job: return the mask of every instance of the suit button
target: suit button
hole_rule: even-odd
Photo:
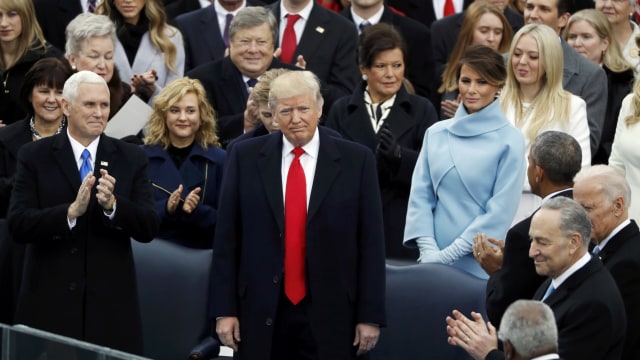
[[[278,284],[279,280],[279,277],[278,276],[274,276],[272,280],[274,284]]]
[[[267,326],[271,326],[273,322],[271,318],[267,318],[265,322],[266,327]]]
[[[78,253],[78,248],[74,247],[72,249],[71,247],[70,253],[74,255]]]
[[[68,287],[68,290],[73,291],[75,291],[77,287],[76,283],[72,282],[71,282]]]

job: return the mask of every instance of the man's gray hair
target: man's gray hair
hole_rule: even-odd
[[[68,103],[73,103],[78,94],[78,89],[79,85],[84,83],[93,84],[103,84],[108,91],[108,86],[106,82],[102,77],[91,71],[84,70],[76,73],[69,77],[65,83],[63,89],[63,97]]]
[[[559,224],[560,229],[567,237],[577,232],[582,236],[583,244],[586,248],[589,244],[592,225],[587,213],[583,207],[576,201],[566,197],[560,196],[548,200],[542,203],[541,209],[558,210],[560,211]]]
[[[269,96],[269,105],[270,109],[275,110],[275,107],[278,100],[297,96],[308,93],[312,94],[318,107],[322,108],[324,102],[320,90],[320,82],[317,76],[310,71],[290,71],[279,76],[272,81]]]
[[[233,18],[229,27],[229,39],[233,39],[235,35],[240,29],[244,29],[256,27],[266,23],[268,24],[271,30],[272,40],[272,44],[274,48],[278,38],[278,25],[276,19],[270,10],[260,6],[249,6],[240,10]]]
[[[107,16],[90,13],[82,13],[75,17],[67,26],[65,32],[66,39],[65,48],[65,56],[73,55],[78,56],[82,50],[85,41],[95,37],[109,37],[115,46],[117,39],[115,25]]]
[[[617,198],[622,196],[625,208],[628,209],[631,201],[631,189],[624,175],[616,169],[606,165],[595,165],[581,170],[575,177],[574,181],[579,182],[594,179],[599,179],[599,186],[601,186],[609,202],[612,203]]]
[[[529,358],[536,356],[541,349],[550,348],[557,348],[558,332],[553,312],[549,306],[541,301],[529,300],[517,300],[508,307],[502,318],[499,329],[498,336],[503,342],[508,341],[512,344],[518,354],[524,357]]]
[[[544,169],[546,175],[552,183],[560,185],[563,184],[571,184],[575,176],[581,168],[582,156],[582,151],[578,142],[575,138],[568,134],[558,131],[545,131],[537,136],[531,148],[531,155],[536,165]]]

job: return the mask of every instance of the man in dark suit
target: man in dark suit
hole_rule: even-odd
[[[213,314],[216,318],[216,330],[222,343],[236,350],[238,359],[352,359],[371,350],[377,342],[380,326],[385,326],[385,269],[381,203],[376,176],[375,161],[372,152],[361,145],[330,136],[326,130],[317,126],[323,110],[318,78],[308,71],[283,73],[271,83],[270,104],[282,131],[236,143],[230,155],[222,185],[214,249],[214,288],[219,290],[213,300]]]
[[[512,227],[507,233],[502,251],[491,246],[488,242],[497,243],[483,235],[477,236],[473,248],[474,256],[483,268],[490,276],[487,285],[486,311],[489,319],[493,324],[500,324],[503,313],[510,304],[519,299],[531,299],[545,278],[537,274],[533,263],[528,255],[530,245],[529,232],[531,217],[528,217]],[[546,200],[558,196],[572,197],[573,176],[581,169],[582,154],[579,143],[571,136],[565,133],[557,131],[546,131],[537,136],[531,147],[528,157],[527,177],[533,193]]]
[[[88,0],[33,0],[37,19],[46,40],[60,50],[64,51],[65,47],[65,29],[69,22],[74,19],[77,15],[87,11]]]
[[[410,17],[424,24],[425,26],[430,27],[433,22],[444,17],[441,16],[437,16],[434,7],[434,0],[387,0],[387,5],[388,5]],[[463,0],[463,9],[466,9],[474,0]],[[445,35],[438,33],[438,36]],[[458,11],[458,13],[462,12],[463,11]],[[443,5],[444,1],[442,1]]]
[[[204,5],[201,0],[177,0],[170,3],[166,4],[165,8],[165,12],[167,17],[167,21],[171,24],[176,24],[176,18],[181,15],[187,13],[192,12],[197,10],[209,8],[215,0],[207,0]],[[207,32],[208,33],[201,33],[201,36],[206,37],[211,33]],[[236,2],[236,0],[231,0],[231,2]],[[237,1],[241,3],[243,1]]]
[[[607,80],[606,75],[602,68],[578,53],[563,40],[559,39],[562,45],[563,53],[563,88],[573,94],[580,97],[586,102],[587,110],[587,115],[590,131],[590,140],[591,154],[595,154],[598,148],[602,134],[607,103]],[[525,24],[535,23],[544,24],[550,27],[560,36],[560,32],[565,27],[573,9],[571,0],[527,0],[524,12]]]
[[[534,299],[543,301],[551,307],[555,315],[559,333],[559,354],[564,359],[591,359],[608,360],[621,359],[626,328],[626,318],[623,300],[614,279],[598,258],[590,255],[588,249],[591,231],[591,223],[587,212],[574,200],[564,197],[556,197],[543,203],[541,209],[534,214],[531,222],[530,231],[531,244],[529,254],[534,261],[537,274],[549,277],[537,290]],[[450,344],[462,347],[476,359],[505,359],[504,354],[497,350],[494,327],[485,325],[480,314],[472,313],[473,322],[457,311],[454,315],[458,321],[447,319]],[[468,327],[473,327],[474,331],[468,331]]]
[[[228,44],[225,44],[224,35],[226,24],[226,19],[228,14],[233,16],[237,15],[238,11],[247,6],[263,6],[261,2],[254,0],[214,0],[210,6],[180,15],[175,18],[176,25],[182,33],[184,42],[186,56],[185,71],[188,71],[203,64],[223,58]]]
[[[274,68],[281,68],[298,69],[297,67],[283,63],[273,56],[275,50],[274,46],[277,32],[275,17],[266,9],[261,7],[245,7],[236,14],[231,22],[229,56],[216,61],[204,64],[186,73],[188,77],[200,80],[207,92],[207,97],[216,112],[218,124],[218,136],[224,148],[233,139],[252,129],[245,127],[244,116],[249,93],[249,88],[254,86],[258,78],[268,70]]]
[[[159,224],[149,186],[146,156],[138,147],[103,135],[109,113],[109,90],[103,78],[90,71],[81,71],[69,78],[64,86],[62,106],[68,121],[68,130],[62,134],[27,144],[20,151],[8,219],[9,232],[14,241],[27,244],[24,273],[16,311],[16,322],[51,332],[133,353],[142,353],[142,338],[130,237],[141,242],[152,241]]]
[[[414,87],[417,94],[430,99],[434,78],[434,65],[430,54],[431,36],[429,29],[424,25],[410,18],[399,15],[393,12],[388,6],[384,5],[383,0],[352,0],[350,7],[344,9],[341,14],[355,24],[360,34],[366,26],[374,25],[379,22],[391,24],[398,30],[404,39],[408,50],[406,61],[407,74],[406,76],[411,82]]]
[[[616,170],[604,165],[598,165],[584,169],[575,177],[574,198],[587,210],[593,226],[591,234],[591,240],[593,248],[592,253],[600,258],[615,280],[621,293],[625,306],[627,318],[627,329],[622,359],[640,359],[640,301],[640,231],[636,223],[628,218],[628,209],[631,194],[628,183],[623,175]]]
[[[296,14],[302,16],[294,25],[297,44],[290,64],[301,63],[305,65],[305,69],[313,72],[322,81],[322,93],[324,100],[323,112],[327,115],[333,103],[340,97],[352,94],[361,75],[358,70],[356,54],[358,37],[357,32],[352,24],[342,16],[324,8],[314,0],[281,0],[269,6],[279,23],[279,48],[282,45],[288,14]]]

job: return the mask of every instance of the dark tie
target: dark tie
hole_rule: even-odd
[[[226,20],[224,29],[223,34],[223,40],[226,48],[230,47],[229,46],[229,30],[230,24],[234,16],[233,14],[229,13],[226,16]]]
[[[96,4],[97,0],[88,0],[88,12],[93,13],[95,12]]]
[[[90,152],[86,149],[84,149],[81,155],[82,161],[82,163],[79,170],[80,174],[81,181],[84,180],[87,175],[88,174],[92,171],[92,167],[90,159]]]
[[[376,109],[375,113],[376,121],[376,125],[379,124],[379,123],[382,118],[382,106],[383,105],[379,104]]]
[[[246,81],[248,87],[253,88],[257,83],[257,79],[251,78],[250,79]]]
[[[302,16],[295,14],[288,14],[286,27],[284,31],[281,47],[281,55],[280,60],[286,63],[291,63],[297,46],[296,34],[294,29],[294,25],[298,20]]]
[[[297,147],[293,149],[294,157],[289,169],[287,177],[285,197],[285,262],[284,267],[285,293],[287,297],[294,305],[299,303],[306,295],[305,274],[305,265],[306,243],[305,239],[307,207],[306,184],[305,175],[299,159],[304,152],[303,148]]]
[[[592,252],[593,255],[598,255],[600,253],[601,249],[597,244],[593,249]]]
[[[361,23],[360,23],[359,27],[360,33],[364,32],[365,29],[371,26],[371,23],[369,21],[365,21]]]
[[[445,17],[455,14],[455,8],[453,2],[453,0],[445,0],[443,15]]]

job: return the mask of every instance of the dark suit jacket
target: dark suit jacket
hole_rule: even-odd
[[[220,30],[217,15],[213,4],[205,8],[200,8],[198,0],[194,0],[198,7],[191,12],[180,15],[175,18],[175,24],[183,35],[186,57],[185,68],[185,72],[195,68],[206,63],[220,59],[224,56],[225,46]],[[247,0],[247,6],[263,6],[263,3],[253,0]]]
[[[167,20],[170,24],[175,25],[178,16],[187,13],[202,9],[199,0],[178,0],[170,3],[165,6],[165,12],[167,16]],[[210,33],[201,33],[201,37],[208,37]]]
[[[590,140],[591,154],[595,154],[599,145],[603,131],[607,101],[607,79],[604,71],[602,68],[578,53],[562,39],[561,41],[563,52],[564,65],[563,70],[563,85],[564,89],[575,95],[581,97],[586,103],[587,111],[587,115],[590,131]]]
[[[413,171],[427,128],[438,120],[433,105],[426,99],[409,94],[401,88],[385,122],[394,134],[401,149],[401,161],[396,171],[392,170],[383,159],[378,158],[377,163],[383,207],[385,233],[386,253],[387,257],[416,260],[419,254],[415,249],[410,249],[403,246],[404,228]],[[374,154],[379,141],[379,136],[373,129],[363,96],[366,83],[362,82],[361,86],[350,96],[339,99],[332,108],[325,125],[338,131],[345,139],[362,144],[369,148]]]
[[[408,16],[430,27],[433,22],[437,22],[432,0],[387,0],[386,4],[393,7]],[[471,4],[473,0],[463,0],[463,8],[466,9]],[[433,33],[439,35],[447,35],[442,33]]]
[[[308,207],[306,234],[306,281],[310,307],[308,314],[320,359],[355,359],[352,343],[356,323],[372,323],[385,326],[385,270],[381,204],[375,172],[375,160],[370,151],[361,145],[330,136],[325,129],[319,128],[320,144],[313,186]],[[213,316],[239,316],[242,337],[238,358],[256,360],[269,359],[276,310],[282,290],[284,251],[284,208],[281,176],[282,134],[276,133],[236,143],[229,155],[222,187],[214,250],[214,281],[212,285],[218,292],[213,300]]]
[[[621,359],[640,359],[640,246],[640,232],[636,223],[632,219],[630,224],[628,225],[610,239],[607,244],[598,255],[616,282],[621,293],[627,316],[627,329],[623,354]]]
[[[65,31],[67,24],[79,14],[83,12],[82,6],[79,0],[33,0],[37,19],[42,29],[45,39],[55,47],[64,51],[66,42]]]
[[[361,76],[357,64],[357,50],[358,34],[353,24],[338,14],[326,9],[313,0],[313,7],[301,37],[298,43],[293,59],[294,65],[298,55],[303,55],[306,62],[306,70],[312,71],[321,81],[322,95],[324,99],[323,114],[328,114],[333,103],[340,97],[352,94]],[[278,22],[280,19],[280,0],[269,6]]]
[[[505,358],[505,356],[503,352],[498,350],[493,350],[486,356],[485,360],[504,360]],[[562,360],[564,359],[559,357],[555,357],[550,359]]]
[[[529,256],[530,243],[529,230],[533,213],[531,216],[512,226],[506,234],[502,268],[491,275],[487,283],[486,312],[491,323],[498,327],[504,313],[509,305],[520,299],[531,299],[538,288],[546,278],[537,274],[533,261]],[[572,198],[572,189],[568,189],[555,195]]]
[[[558,329],[558,343],[560,356],[567,359],[592,359],[605,360],[622,359],[626,322],[624,304],[615,281],[599,259],[593,257],[588,263],[569,277],[543,301],[550,306],[554,313]],[[534,295],[534,300],[541,300],[552,279],[546,279]]]
[[[406,67],[406,76],[411,82],[415,89],[417,94],[430,99],[434,75],[434,65],[430,51],[431,45],[431,36],[429,28],[422,24],[412,19],[393,12],[388,6],[384,6],[384,10],[380,22],[392,25],[398,30],[404,39],[406,44],[408,53],[405,59]],[[341,11],[342,15],[352,22],[353,20],[350,7],[347,7]]]
[[[67,209],[76,196],[81,183],[78,169],[68,137],[67,132],[27,144],[20,151],[8,219],[9,231],[15,242],[27,244],[24,272],[16,314],[16,322],[59,334],[133,353],[142,353],[142,342],[134,268],[130,238],[143,242],[151,242],[157,230],[159,221],[155,212],[147,175],[147,160],[145,154],[136,146],[102,135],[97,150],[94,173],[99,177],[99,168],[105,168],[118,180],[114,192],[117,202],[114,218],[109,221],[95,198],[96,191],[94,186],[87,212],[77,219],[76,225],[70,231],[67,219]]]
[[[239,70],[233,63],[230,57],[225,57],[214,62],[210,62],[200,66],[186,73],[187,76],[201,81],[207,93],[207,97],[214,109],[217,117],[218,125],[218,133],[221,143],[224,148],[233,139],[243,134],[244,128],[244,113],[248,96],[246,85]],[[283,63],[274,58],[268,69],[277,68],[287,68],[293,70],[301,70],[295,66]]]
[[[194,248],[212,248],[216,222],[219,193],[226,155],[225,151],[213,146],[204,149],[200,144],[196,142],[182,164],[178,169],[163,145],[142,146],[149,159],[148,172],[156,207],[156,211],[161,221],[158,237]],[[179,185],[183,185],[182,199],[186,198],[189,193],[196,188],[200,187],[200,202],[192,213],[185,213],[182,209],[182,202],[173,214],[169,214],[166,210],[167,202],[171,192],[175,191]]]

